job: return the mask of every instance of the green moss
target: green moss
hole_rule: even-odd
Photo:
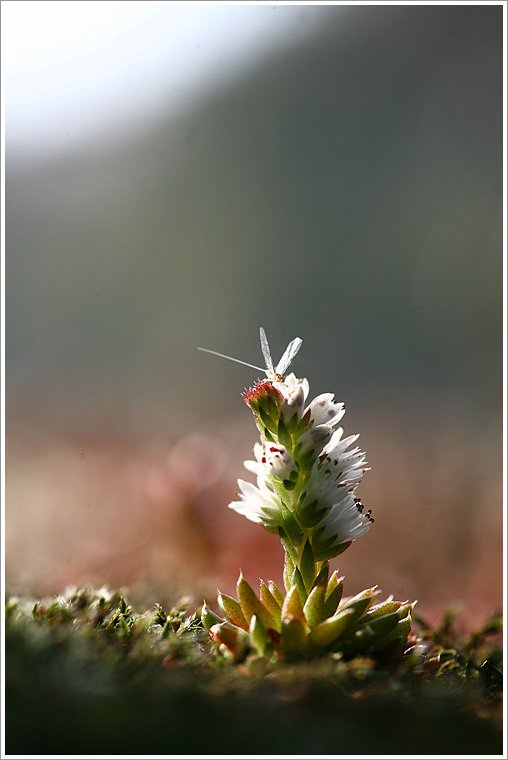
[[[120,592],[81,588],[52,600],[8,599],[6,606],[6,749],[9,754],[175,754],[498,754],[502,752],[499,616],[494,616],[483,628],[462,639],[456,634],[450,614],[435,631],[418,619],[425,651],[414,650],[395,667],[384,666],[368,657],[356,657],[347,662],[334,653],[316,658],[286,660],[270,665],[253,653],[245,653],[240,661],[224,656],[203,628],[197,613],[189,613],[185,601],[166,611],[159,605],[148,611],[136,612]]]

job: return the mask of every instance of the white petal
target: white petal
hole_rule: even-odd
[[[341,402],[333,402],[334,395],[330,393],[325,393],[316,397],[310,404],[303,414],[310,410],[311,414],[311,419],[314,425],[326,424],[331,425],[335,424],[341,419],[345,412],[344,404]]]

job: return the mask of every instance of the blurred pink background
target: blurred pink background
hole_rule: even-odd
[[[10,588],[41,594],[59,594],[67,584],[94,584],[127,587],[145,598],[174,600],[179,595],[193,595],[196,605],[206,598],[214,607],[217,587],[233,595],[240,567],[253,587],[261,578],[281,583],[283,555],[278,538],[226,507],[235,497],[237,477],[251,479],[241,462],[249,457],[258,432],[246,406],[244,416],[221,423],[210,433],[195,432],[174,441],[158,439],[130,440],[110,435],[70,438],[65,435],[19,428],[11,433],[8,459],[6,571]],[[477,624],[502,604],[502,515],[492,507],[502,501],[502,483],[499,473],[499,444],[495,429],[478,437],[473,448],[465,435],[463,446],[432,434],[422,426],[418,436],[408,434],[403,419],[368,422],[354,430],[347,427],[347,414],[343,421],[347,433],[362,431],[359,443],[366,447],[371,471],[367,472],[357,492],[376,519],[370,530],[331,564],[346,576],[345,594],[352,594],[377,583],[386,595],[393,593],[397,599],[419,600],[419,610],[434,619],[453,602],[461,603],[463,624]]]

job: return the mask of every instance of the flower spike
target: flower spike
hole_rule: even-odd
[[[292,374],[283,377],[303,344],[300,338],[292,339],[275,368],[265,332],[261,327],[260,337],[266,377],[244,392],[243,397],[253,414],[261,439],[254,446],[254,460],[245,461],[246,470],[254,474],[256,483],[238,480],[238,499],[230,503],[229,507],[279,536],[285,552],[284,577],[285,596],[271,580],[268,585],[261,581],[259,598],[242,574],[237,584],[238,601],[219,593],[219,605],[227,620],[219,624],[206,610],[206,624],[213,638],[228,650],[238,653],[249,637],[251,649],[267,659],[300,653],[306,656],[323,651],[340,651],[345,658],[363,651],[386,657],[388,653],[402,654],[410,630],[412,605],[389,599],[374,608],[373,603],[379,592],[375,586],[360,593],[348,601],[342,601],[344,578],[338,578],[336,572],[329,578],[328,561],[344,552],[372,526],[373,518],[355,492],[367,468],[364,454],[355,443],[359,435],[344,436],[339,424],[345,412],[344,403],[335,401],[332,393],[323,393],[308,403],[309,382]],[[246,363],[207,349],[200,349],[242,363]]]

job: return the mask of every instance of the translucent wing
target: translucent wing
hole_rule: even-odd
[[[261,345],[263,356],[265,361],[267,374],[274,374],[274,370],[273,363],[269,346],[267,338],[264,330],[261,326],[260,331],[260,337]]]
[[[279,375],[284,375],[284,374],[294,359],[298,352],[302,344],[302,340],[298,337],[289,343],[274,372]]]

